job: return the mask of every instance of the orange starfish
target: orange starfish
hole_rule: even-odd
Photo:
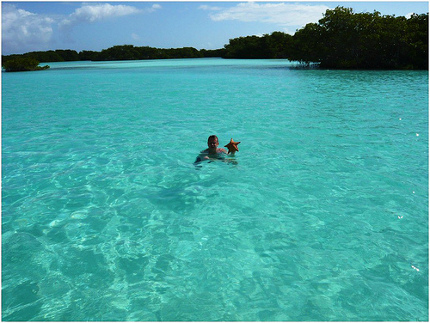
[[[232,153],[233,154],[237,151],[239,151],[237,145],[241,143],[239,142],[234,142],[232,138],[231,139],[230,141],[227,145],[223,146],[228,148],[228,154]]]

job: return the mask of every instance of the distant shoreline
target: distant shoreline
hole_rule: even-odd
[[[2,66],[9,61],[20,58],[31,58],[41,62],[82,61],[111,61],[214,57],[240,59],[286,59],[299,62],[305,66],[317,63],[321,68],[355,70],[428,70],[428,13],[419,15],[413,14],[410,18],[390,16],[381,16],[380,12],[366,13],[353,13],[351,8],[337,7],[333,10],[327,10],[323,18],[317,23],[310,23],[292,35],[281,32],[275,32],[261,36],[249,36],[230,39],[228,44],[223,48],[212,50],[203,49],[199,50],[192,47],[173,48],[165,49],[146,46],[122,45],[114,46],[99,52],[94,51],[56,50],[32,52],[23,54],[2,56]]]

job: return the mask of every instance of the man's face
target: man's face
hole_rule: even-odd
[[[211,149],[216,149],[218,147],[219,143],[218,144],[218,139],[214,138],[212,138],[208,140],[208,147]]]

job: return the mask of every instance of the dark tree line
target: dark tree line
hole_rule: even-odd
[[[279,58],[287,58],[289,50],[291,49],[293,36],[280,32],[274,32],[269,35],[267,34],[261,37],[257,36],[249,36],[230,39],[229,44],[225,45],[225,51],[224,58],[260,59]]]
[[[287,56],[288,60],[300,61],[305,63],[318,62],[322,68],[397,69],[428,69],[428,14],[413,15],[408,19],[402,16],[397,17],[389,15],[381,16],[380,12],[366,13],[355,13],[349,8],[338,7],[333,10],[328,10],[318,24],[312,23],[297,31],[293,37],[292,47]]]
[[[7,61],[19,58],[31,58],[35,59],[40,62],[52,62],[75,61],[80,61],[80,56],[76,51],[72,50],[51,50],[49,51],[37,51],[25,53],[20,55],[16,54],[5,56],[2,55],[2,67]]]
[[[413,15],[408,19],[402,16],[381,16],[380,12],[368,13],[353,13],[351,8],[338,7],[333,10],[327,10],[322,19],[317,23],[310,23],[296,32],[293,36],[279,32],[275,32],[270,35],[241,37],[229,40],[229,45],[225,45],[225,58],[286,58],[292,61],[298,61],[305,64],[316,63],[323,68],[361,69],[428,69],[428,14]]]
[[[318,23],[310,23],[296,32],[293,36],[282,32],[274,32],[270,35],[241,37],[232,39],[222,49],[212,50],[200,50],[190,47],[163,49],[145,46],[141,47],[130,45],[114,46],[99,52],[89,51],[60,50],[41,52],[32,52],[20,55],[2,56],[2,67],[8,60],[24,57],[34,58],[40,62],[81,61],[87,60],[96,61],[129,60],[212,57],[258,59],[287,59],[308,64],[315,63],[324,68],[363,69],[428,69],[428,14],[413,15],[408,19],[402,16],[382,15],[376,11],[372,13],[354,13],[351,8],[338,7],[332,10],[327,10]]]
[[[29,57],[20,57],[18,58],[12,59],[7,61],[3,64],[3,68],[8,72],[32,71],[48,69],[50,67],[47,65],[43,66],[39,66],[39,61],[33,58]]]
[[[31,52],[20,55],[14,55],[2,56],[2,66],[8,61],[13,59],[26,57],[35,59],[40,62],[52,62],[75,61],[100,61],[123,60],[167,59],[180,58],[222,57],[224,49],[214,50],[200,50],[190,47],[163,49],[150,47],[146,46],[142,47],[138,47],[131,45],[123,45],[119,46],[114,46],[99,52],[95,51],[83,51],[79,52],[72,50],[39,51]]]

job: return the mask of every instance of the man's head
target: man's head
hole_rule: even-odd
[[[218,146],[219,145],[218,138],[216,135],[211,135],[210,137],[209,135],[208,141],[208,145],[209,149],[216,149]]]

